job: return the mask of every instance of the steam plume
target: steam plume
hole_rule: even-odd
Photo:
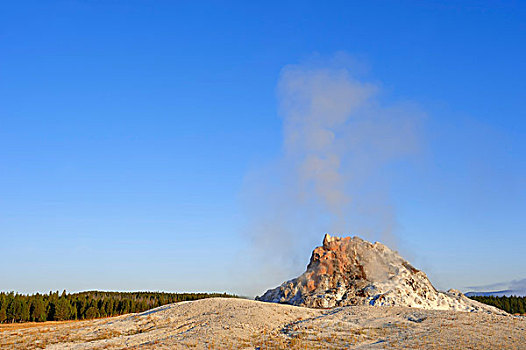
[[[263,283],[276,283],[304,268],[297,258],[307,259],[308,252],[320,239],[325,232],[333,232],[345,235],[354,234],[370,239],[376,239],[393,244],[392,232],[396,223],[393,209],[388,196],[388,171],[391,164],[417,152],[419,148],[418,128],[423,115],[414,106],[398,104],[385,105],[380,102],[379,85],[355,79],[349,66],[327,63],[288,65],[281,71],[278,86],[279,112],[283,119],[283,152],[277,161],[270,166],[254,171],[247,179],[245,195],[248,203],[250,220],[248,229],[258,260],[264,261],[263,270],[267,269],[271,274],[259,280]]]

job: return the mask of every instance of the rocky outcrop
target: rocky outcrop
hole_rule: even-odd
[[[285,282],[280,286],[267,292],[256,300],[319,308],[330,308],[338,306],[359,305],[386,306],[402,306],[426,309],[453,310],[473,312],[478,311],[506,314],[499,309],[471,300],[458,291],[439,292],[432,285],[425,273],[412,266],[397,253],[381,243],[371,243],[356,237],[332,237],[328,234],[324,236],[323,245],[314,249],[305,273],[295,279]]]

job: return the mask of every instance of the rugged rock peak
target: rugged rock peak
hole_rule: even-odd
[[[331,237],[330,234],[326,233],[323,240],[323,246],[327,248],[328,248],[328,246],[331,242],[336,241],[337,238],[338,240],[338,237]]]
[[[338,306],[369,304],[375,306],[406,306],[418,308],[469,311],[482,311],[501,313],[499,310],[471,300],[458,291],[447,293],[438,292],[431,283],[425,273],[415,268],[394,251],[380,243],[370,243],[358,237],[336,237],[326,234],[323,240],[323,245],[314,249],[306,271],[299,277],[284,283],[277,288],[268,290],[263,296],[255,298],[258,300],[319,308],[326,308]]]

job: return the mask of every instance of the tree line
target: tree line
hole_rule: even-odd
[[[505,311],[511,314],[526,314],[526,297],[512,296],[471,296],[470,298],[477,301],[496,307]]]
[[[60,295],[58,291],[45,294],[24,295],[12,292],[8,293],[0,292],[0,323],[15,322],[35,322],[92,319],[145,311],[162,305],[184,301],[189,301],[213,297],[237,297],[226,293],[175,293],[153,292],[113,292],[91,291],[69,294],[64,290]]]

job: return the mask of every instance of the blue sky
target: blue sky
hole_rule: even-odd
[[[526,111],[526,5],[522,2],[458,1],[445,5],[438,1],[364,2],[244,2],[94,1],[58,1],[13,1],[0,4],[0,256],[0,289],[22,292],[99,289],[116,290],[225,291],[251,293],[236,270],[247,251],[246,218],[242,196],[247,174],[280,157],[283,137],[282,120],[278,112],[277,85],[284,67],[315,59],[327,60],[343,52],[354,60],[357,78],[381,87],[380,103],[409,102],[426,114],[421,130],[422,146],[417,156],[384,169],[389,180],[389,201],[395,209],[397,250],[428,273],[438,288],[461,288],[524,279],[526,248]],[[324,231],[317,237],[305,237],[305,247],[320,244]],[[302,272],[310,255],[307,250],[296,271]]]

